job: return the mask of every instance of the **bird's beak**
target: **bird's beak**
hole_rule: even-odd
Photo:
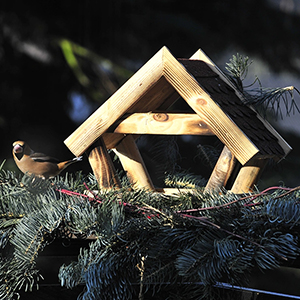
[[[13,149],[14,153],[19,154],[17,153],[22,153],[23,151],[23,147],[21,145],[17,144],[16,144]]]

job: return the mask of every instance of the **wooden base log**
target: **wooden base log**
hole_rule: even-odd
[[[236,178],[231,190],[232,193],[240,194],[244,193],[253,192],[254,185],[256,184],[264,168],[268,161],[267,159],[252,159],[241,168],[238,174],[237,178]]]
[[[92,145],[87,154],[91,167],[101,189],[110,189],[116,187],[120,188],[121,184],[110,157],[107,151],[107,149],[103,140],[101,136],[100,139]]]
[[[205,192],[209,192],[211,193],[220,191],[220,189],[226,185],[227,181],[231,174],[235,164],[235,158],[230,151],[225,145],[223,149],[223,150],[216,164],[207,184],[205,188]]]
[[[132,135],[129,135],[124,138],[114,150],[118,156],[124,169],[126,172],[128,177],[134,188],[144,188],[150,190],[155,190],[151,179],[146,168],[138,148]]]

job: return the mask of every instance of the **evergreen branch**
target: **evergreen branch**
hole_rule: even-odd
[[[164,282],[158,277],[162,274],[166,274],[170,272],[170,271],[174,266],[174,261],[170,261],[170,262],[166,264],[155,269],[155,271],[151,272],[150,272],[147,270],[149,274],[144,277],[144,282],[148,284],[152,284]]]
[[[194,295],[210,295],[210,287],[224,277],[230,282],[238,283],[244,274],[256,266],[262,269],[276,268],[287,260],[292,260],[299,256],[300,250],[298,244],[300,222],[299,187],[293,189],[282,187],[271,187],[261,192],[242,196],[227,193],[211,195],[202,193],[200,189],[175,197],[143,190],[122,189],[109,191],[100,195],[84,194],[90,187],[95,185],[94,179],[76,175],[56,178],[52,181],[40,182],[29,177],[21,178],[2,171],[0,175],[0,264],[0,273],[5,275],[0,281],[0,295],[6,295],[5,299],[11,300],[18,289],[32,289],[38,282],[40,275],[35,263],[42,250],[56,237],[68,238],[72,235],[84,237],[92,234],[96,239],[91,241],[88,248],[81,249],[77,261],[61,267],[59,277],[62,285],[71,288],[79,284],[85,284],[86,288],[82,296],[90,299],[135,298],[142,297],[153,286],[153,293],[169,288],[176,290],[177,285],[183,281],[192,283],[198,281],[203,283],[202,287],[182,289],[178,292],[188,298]],[[136,294],[134,288],[135,283],[139,285]],[[169,286],[164,286],[161,282],[168,282]],[[141,257],[147,258],[141,263]]]
[[[266,88],[260,87],[259,89],[255,89],[248,91],[250,92],[245,92],[246,100],[247,104],[256,106],[258,108],[262,108],[265,112],[269,109],[274,114],[276,119],[280,116],[283,120],[282,105],[285,109],[287,117],[296,112],[300,113],[300,110],[295,101],[294,96],[294,91],[300,96],[299,90],[293,86],[287,86],[289,87]]]
[[[294,93],[300,94],[299,90],[293,86],[270,88],[263,88],[260,81],[257,77],[252,84],[246,88],[243,86],[243,82],[246,77],[248,73],[248,69],[252,62],[247,56],[245,57],[239,54],[232,57],[227,65],[226,69],[228,72],[228,77],[235,86],[242,94],[245,101],[245,104],[254,106],[266,116],[268,110],[271,110],[276,119],[280,116],[281,119],[283,119],[282,107],[284,107],[286,112],[286,116],[290,116],[290,114],[296,112],[300,113],[300,109],[297,105],[295,100]],[[259,88],[248,88],[253,86],[257,81],[259,84]]]
[[[6,160],[3,160],[3,161],[0,166],[0,173],[2,171],[4,166],[6,162]]]
[[[293,188],[289,188],[281,187],[275,186],[277,187],[270,187],[266,189],[259,193],[253,195],[253,194],[247,196],[241,197],[240,198],[237,194],[233,197],[238,197],[237,199],[227,203],[221,204],[223,205],[218,205],[206,207],[191,209],[176,211],[176,213],[180,213],[178,214],[185,213],[197,212],[203,211],[219,209],[224,208],[229,208],[229,206],[245,200],[249,198],[251,199],[244,203],[245,206],[249,205],[249,203],[253,201],[258,197],[265,195],[267,194],[265,193],[271,190],[287,190],[288,192],[281,195],[275,197],[275,199],[282,197],[300,189],[300,187]]]
[[[252,61],[249,61],[249,57],[247,56],[243,56],[238,53],[236,54],[238,55],[233,55],[229,62],[230,63],[226,63],[227,66],[225,67],[226,69],[229,73],[229,78],[234,84],[238,89],[241,92],[243,92],[243,84],[242,82],[246,77],[248,73],[248,69],[249,67],[252,63]]]
[[[87,191],[92,195],[93,195],[93,198],[96,202],[101,203],[102,201],[103,200],[99,199],[98,195],[95,194],[88,186],[84,181],[84,185]]]
[[[162,211],[155,208],[145,203],[142,203],[144,206],[146,208],[157,213],[158,215],[162,215],[165,219],[170,220],[172,224],[172,222],[171,217],[162,212]],[[142,209],[144,209],[143,207]]]
[[[202,225],[207,226],[218,229],[219,230],[226,233],[227,234],[235,237],[239,239],[243,240],[260,248],[266,250],[264,251],[270,252],[274,255],[280,258],[285,261],[289,260],[285,257],[281,255],[280,255],[272,250],[267,248],[264,246],[258,243],[243,236],[239,235],[227,230],[216,224],[208,220],[207,218],[203,217],[198,217],[190,215],[184,214],[180,214],[184,217],[187,218],[191,218],[199,221]]]
[[[186,172],[182,172],[180,173],[168,174],[165,179],[165,184],[168,186],[176,188],[180,188],[197,189],[202,188],[206,183],[208,181],[201,176],[197,176]]]
[[[278,199],[282,197],[284,197],[290,194],[291,193],[295,192],[296,191],[300,190],[300,186],[293,188],[280,188],[283,189],[287,190],[287,192],[282,194],[275,197],[274,199]]]
[[[196,157],[198,158],[207,165],[213,170],[214,167],[219,157],[221,152],[220,149],[216,149],[216,148],[209,145],[203,145],[199,144],[198,146],[197,144],[197,155]]]

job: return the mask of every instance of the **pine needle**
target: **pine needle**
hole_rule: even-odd
[[[243,87],[243,80],[247,77],[249,68],[252,63],[248,56],[244,56],[237,54],[232,57],[227,65],[226,69],[228,73],[229,78],[240,92],[243,94],[245,103],[248,105],[252,105],[260,111],[265,118],[269,111],[276,119],[280,118],[282,119],[286,116],[290,116],[291,114],[300,113],[300,110],[295,101],[295,93],[299,96],[300,94],[298,89],[293,86],[270,88],[263,87],[259,78],[255,79],[252,84],[247,87]],[[257,89],[252,86],[258,82],[259,86]]]

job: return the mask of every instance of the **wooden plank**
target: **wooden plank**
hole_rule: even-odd
[[[190,106],[206,123],[214,133],[229,149],[236,158],[243,164],[250,160],[259,150],[239,128],[221,109],[200,86],[193,76],[191,76],[179,62],[172,56],[170,52],[164,49],[164,64],[163,75],[175,88],[179,94],[183,97]]]
[[[145,95],[141,95],[140,99],[133,107],[128,110],[128,113],[133,112],[147,112],[155,110],[159,110],[161,111],[165,110],[180,98],[179,94],[175,90],[166,80],[165,78],[161,77],[154,85],[154,86],[149,89]],[[123,139],[125,135],[121,133],[112,133],[111,127],[102,135],[106,145],[107,149],[112,149],[116,147],[119,142]],[[135,135],[135,141],[140,135]],[[112,127],[116,127],[114,123]],[[126,133],[131,133],[130,131]]]
[[[136,144],[132,135],[127,135],[119,144],[114,151],[118,156],[127,175],[134,188],[141,188],[150,190],[154,190],[154,186],[146,168],[143,160]]]
[[[101,137],[89,150],[87,154],[91,167],[101,189],[109,189],[115,187],[121,187],[120,181],[117,175],[113,164],[105,146],[104,142]]]
[[[162,62],[163,48],[155,55],[139,70],[100,107],[64,141],[66,145],[75,156],[79,156],[85,151],[118,119],[138,102],[141,96],[145,94],[162,76]]]
[[[242,167],[239,172],[231,189],[231,192],[236,194],[240,194],[244,193],[253,192],[254,185],[256,184],[264,168],[268,161],[267,159],[256,159],[254,158]]]
[[[231,152],[230,151],[225,145],[223,149],[223,150],[216,164],[208,182],[205,188],[205,192],[214,193],[214,192],[218,192],[225,186],[227,181],[231,174],[235,164],[235,159]]]
[[[112,149],[116,147],[120,142],[122,139],[126,137],[126,135],[121,133],[110,133],[106,132],[100,137],[102,137],[104,142],[107,149]]]
[[[180,97],[174,88],[164,77],[160,77],[145,93],[140,95],[139,99],[126,113],[138,113],[142,112],[145,113],[150,111],[166,109],[176,101]]]
[[[127,116],[124,120],[120,121],[119,125],[115,128],[113,130],[114,133],[133,134],[155,134],[178,135],[214,135],[205,122],[196,114],[186,114],[182,113],[178,114],[172,113],[136,113]]]

